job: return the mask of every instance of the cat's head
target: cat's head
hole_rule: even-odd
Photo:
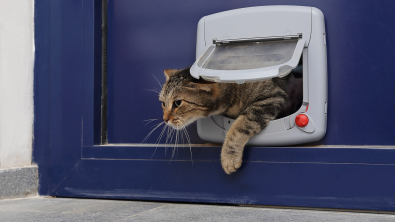
[[[164,70],[166,81],[159,95],[159,100],[162,101],[163,119],[167,125],[171,126],[176,129],[180,129],[200,118],[208,116],[215,108],[215,99],[219,94],[218,84],[201,80],[194,79],[190,74],[190,68],[180,70],[168,69]]]

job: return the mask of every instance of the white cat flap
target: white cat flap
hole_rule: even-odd
[[[327,99],[328,92],[327,78],[326,37],[324,15],[319,9],[313,7],[299,6],[259,6],[232,10],[205,16],[199,20],[197,31],[196,60],[190,70],[191,75],[195,78],[201,78],[211,82],[240,83],[259,81],[285,76],[293,70],[290,79],[294,78],[299,71],[299,84],[302,80],[302,91],[298,90],[299,105],[287,114],[269,122],[267,127],[248,141],[248,145],[288,145],[312,142],[320,140],[326,133]],[[199,137],[206,141],[217,143],[223,143],[226,132],[235,120],[222,116],[210,116],[197,120],[197,130]],[[300,113],[309,120],[307,126],[297,125],[297,117]]]
[[[290,73],[298,64],[306,41],[302,38],[302,34],[296,35],[292,35],[277,37],[254,38],[242,39],[222,39],[224,40],[213,39],[213,43],[194,63],[190,71],[192,76],[197,79],[202,78],[209,81],[218,82],[237,83],[241,84],[245,82],[259,81],[269,79],[276,77],[282,77]]]

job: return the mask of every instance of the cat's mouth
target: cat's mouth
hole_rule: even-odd
[[[166,123],[167,125],[172,127],[173,129],[180,130],[184,128],[185,126],[179,118],[174,118],[173,120],[169,121]]]

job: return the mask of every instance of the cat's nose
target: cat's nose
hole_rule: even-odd
[[[171,115],[172,114],[168,111],[164,111],[163,115],[163,119],[166,124],[170,119]]]

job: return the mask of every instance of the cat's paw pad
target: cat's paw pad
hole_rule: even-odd
[[[236,171],[241,166],[242,162],[242,154],[232,153],[226,153],[221,155],[221,163],[225,173],[230,174]]]

